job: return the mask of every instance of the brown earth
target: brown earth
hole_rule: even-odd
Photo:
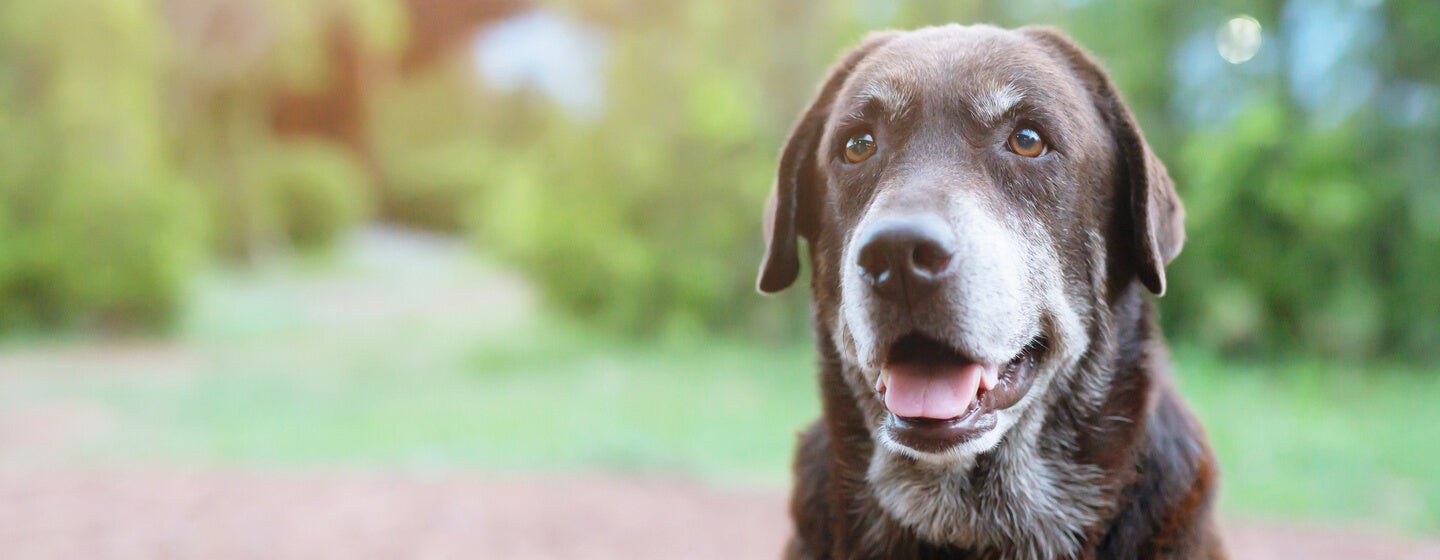
[[[541,477],[471,473],[424,474],[356,471],[153,471],[56,472],[0,472],[0,557],[8,559],[382,559],[493,558],[502,559],[775,558],[787,533],[784,491],[705,486],[684,480],[591,475]],[[1308,527],[1230,523],[1226,528],[1235,558],[1384,559],[1440,559],[1440,543],[1384,538],[1369,533]]]

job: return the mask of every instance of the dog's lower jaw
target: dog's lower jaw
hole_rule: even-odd
[[[939,452],[928,452],[920,451],[898,442],[891,435],[888,429],[883,426],[876,431],[874,436],[878,443],[877,454],[892,454],[904,456],[919,462],[939,467],[947,467],[951,469],[967,469],[973,463],[976,456],[994,449],[1004,436],[1003,431],[998,426],[975,439]]]
[[[894,438],[885,422],[879,422],[880,426],[871,433],[877,442],[877,454],[898,454],[922,463],[939,467],[947,467],[951,469],[968,469],[977,456],[993,451],[1001,444],[1007,433],[1024,413],[1029,399],[1029,395],[1012,409],[997,411],[996,425],[976,438],[938,452],[921,451],[901,443]]]

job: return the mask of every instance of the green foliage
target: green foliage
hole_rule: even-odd
[[[308,3],[231,1],[158,3],[139,0],[22,0],[0,3],[0,334],[17,330],[73,327],[114,329],[163,327],[175,316],[185,287],[211,240],[230,254],[249,256],[283,242],[306,248],[325,245],[364,216],[370,176],[351,157],[331,146],[310,143],[281,144],[266,130],[266,100],[281,87],[308,85],[315,80],[303,62],[322,60],[325,33],[338,14],[352,14],[361,42],[382,49],[399,41],[398,15],[390,0],[326,0]],[[228,26],[219,32],[204,21]]]
[[[281,146],[273,161],[268,186],[271,207],[276,214],[276,224],[291,245],[304,250],[327,249],[341,235],[355,226],[366,216],[369,175],[347,152],[333,145],[313,142],[292,142]]]
[[[322,103],[346,104],[364,92],[349,92],[350,82],[339,82],[341,94],[308,101],[302,96],[323,94],[334,81],[354,78],[340,65],[368,66],[372,57],[385,57],[403,41],[404,18],[395,0],[310,0],[305,2],[220,0],[212,2],[175,2],[167,12],[166,23],[173,43],[172,78],[166,85],[168,95],[179,100],[166,116],[173,124],[155,123],[168,131],[176,166],[194,180],[211,218],[212,249],[220,258],[250,263],[290,244],[319,249],[364,217],[371,205],[373,174],[363,148],[305,140],[280,137],[272,123],[275,106],[301,99],[288,107],[327,130],[361,125],[346,121],[345,107],[325,108]]]
[[[1167,158],[1189,211],[1187,249],[1174,264],[1175,297],[1165,303],[1173,333],[1231,353],[1309,353],[1318,356],[1362,360],[1394,354],[1431,361],[1440,356],[1440,271],[1440,237],[1433,233],[1440,168],[1430,153],[1440,137],[1439,104],[1431,97],[1428,120],[1409,122],[1384,96],[1411,85],[1437,95],[1440,66],[1431,55],[1430,73],[1417,83],[1391,60],[1410,60],[1423,41],[1396,34],[1347,56],[1364,59],[1381,78],[1373,99],[1339,120],[1327,108],[1307,108],[1297,102],[1286,68],[1240,80],[1255,92],[1232,118],[1206,124],[1161,139],[1174,147]],[[1440,24],[1440,14],[1421,3],[1388,3],[1396,20],[1427,19],[1430,27]]]
[[[404,80],[386,84],[376,92],[370,114],[371,137],[382,176],[375,192],[381,216],[385,219],[441,231],[456,232],[465,229],[467,211],[481,194],[491,189],[500,180],[494,168],[500,145],[512,145],[514,140],[503,136],[504,129],[493,125],[483,117],[481,106],[489,100],[479,94],[466,61],[446,61],[436,68]]]
[[[0,330],[76,324],[104,326],[161,325],[173,317],[183,281],[189,276],[197,249],[197,202],[184,180],[171,168],[162,131],[156,126],[161,112],[162,49],[157,37],[158,20],[150,2],[116,1],[83,6],[72,3],[11,2],[0,7]],[[60,28],[60,21],[68,31],[60,41],[44,30]],[[104,52],[105,58],[81,55]]]
[[[266,55],[258,70],[267,79],[281,84],[317,87],[327,82],[333,69],[328,66],[327,52],[324,47],[333,32],[341,28],[364,49],[382,52],[398,50],[405,40],[405,16],[401,3],[396,0],[219,0],[218,5],[228,5],[237,10],[248,10],[252,21],[273,29],[274,42],[266,51]],[[196,1],[194,5],[203,7],[205,3]],[[344,27],[336,27],[340,21],[346,22]],[[236,45],[223,45],[232,49]]]
[[[758,37],[775,39],[787,24],[812,29],[816,23],[798,23],[799,15],[757,4],[684,3],[616,22],[607,113],[596,122],[572,121],[546,105],[511,111],[506,130],[519,132],[530,142],[497,144],[505,153],[491,170],[499,179],[474,216],[480,237],[526,269],[555,305],[600,323],[638,332],[723,328],[799,333],[802,314],[793,295],[788,306],[777,306],[754,295],[753,282],[761,243],[759,209],[773,177],[774,155],[787,130],[791,109],[802,101],[812,85],[766,79],[807,60],[763,41],[734,41],[733,32],[741,26],[753,25]],[[777,95],[794,102],[782,107],[770,100]]]

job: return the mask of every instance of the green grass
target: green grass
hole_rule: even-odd
[[[83,372],[79,375],[25,376],[3,381],[0,408],[19,409],[42,401],[102,409],[115,424],[108,437],[47,451],[61,462],[286,465],[358,464],[367,466],[472,467],[507,470],[574,469],[658,470],[776,484],[784,482],[795,431],[817,413],[810,352],[803,348],[763,348],[731,341],[672,340],[651,344],[616,340],[556,322],[473,338],[444,329],[422,327],[376,334],[345,334],[335,337],[290,334],[285,339],[228,346],[197,344],[189,371],[161,375]]]
[[[1268,517],[1300,517],[1433,532],[1440,531],[1440,405],[1440,377],[1432,371],[1382,365],[1365,367],[1300,360],[1248,365],[1225,364],[1202,354],[1178,353],[1182,390],[1204,423],[1224,469],[1222,506],[1226,511]]]
[[[771,347],[734,339],[675,336],[656,341],[629,340],[534,313],[522,321],[471,321],[485,309],[374,322],[324,319],[295,310],[307,298],[284,296],[293,280],[267,277],[240,282],[228,278],[205,297],[231,303],[202,306],[179,337],[111,358],[105,351],[62,347],[38,350],[40,356],[61,356],[51,368],[0,373],[0,423],[31,411],[81,411],[104,425],[27,448],[0,450],[0,464],[335,466],[543,471],[604,470],[674,473],[745,484],[785,485],[796,431],[818,413],[812,350],[804,346]],[[1440,377],[1429,371],[1297,361],[1244,365],[1222,363],[1201,352],[1176,353],[1182,390],[1205,423],[1224,468],[1222,510],[1233,516],[1320,520],[1428,532],[1440,529]],[[420,276],[385,289],[439,290]],[[0,355],[0,369],[38,362]],[[300,294],[311,294],[316,278],[306,275]]]

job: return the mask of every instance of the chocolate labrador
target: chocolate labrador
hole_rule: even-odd
[[[757,285],[773,294],[795,282],[800,268],[798,238],[808,241],[824,415],[801,435],[791,506],[795,533],[786,550],[787,558],[1223,558],[1224,552],[1211,511],[1219,473],[1202,429],[1170,384],[1167,354],[1150,295],[1166,291],[1165,266],[1181,252],[1184,213],[1171,180],[1107,75],[1085,51],[1054,29],[950,26],[871,34],[836,65],[796,124],[780,157],[778,175],[767,208],[765,253]]]

